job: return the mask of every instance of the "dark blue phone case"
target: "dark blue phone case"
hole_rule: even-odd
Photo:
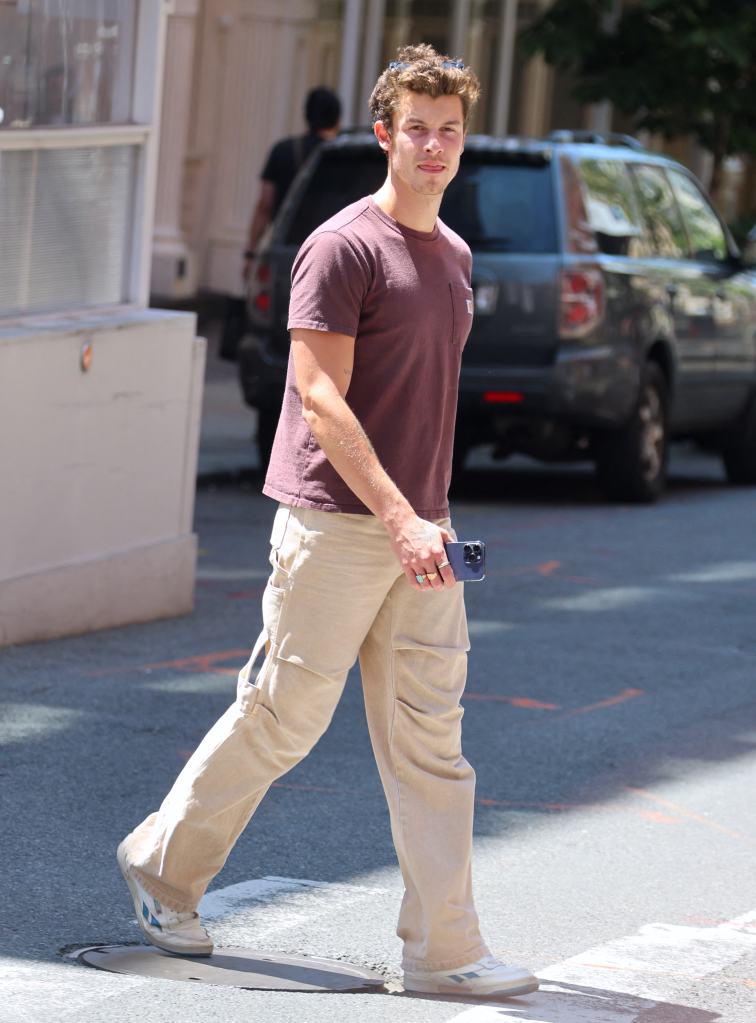
[[[450,542],[444,545],[446,554],[457,581],[482,581],[485,577],[485,543],[481,541],[471,541]],[[472,561],[466,554],[465,548],[475,548],[481,559]]]

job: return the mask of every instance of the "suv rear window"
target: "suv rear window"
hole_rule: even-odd
[[[463,154],[459,172],[448,188],[440,210],[441,219],[463,237],[472,248],[479,250],[535,254],[557,252],[557,239],[550,163],[516,161],[495,153],[473,152]]]
[[[463,156],[459,172],[447,190],[440,211],[442,220],[465,239],[472,249],[524,253],[554,253],[558,250],[550,165],[538,162],[518,162],[508,155],[468,151]],[[285,243],[298,246],[317,227],[347,205],[377,190],[386,176],[386,158],[376,144],[376,150],[332,150],[323,153],[286,230]]]

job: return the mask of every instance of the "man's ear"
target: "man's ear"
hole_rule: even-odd
[[[374,134],[378,141],[380,146],[384,151],[388,151],[390,149],[391,141],[391,137],[383,121],[379,120],[374,123]]]

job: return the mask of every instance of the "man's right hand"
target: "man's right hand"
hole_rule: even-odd
[[[417,590],[425,591],[453,586],[456,580],[445,553],[444,543],[454,541],[454,536],[447,530],[417,516],[413,515],[406,519],[398,526],[388,527],[391,544],[395,554],[410,584]],[[418,576],[423,579],[419,583]]]

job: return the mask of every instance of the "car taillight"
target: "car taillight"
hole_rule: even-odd
[[[249,281],[249,291],[248,295],[250,314],[257,314],[260,319],[268,320],[271,311],[272,299],[271,291],[272,273],[270,265],[262,259],[256,262],[253,266]]]
[[[491,404],[518,404],[524,402],[524,393],[515,391],[486,391],[483,395],[484,402]]]
[[[591,332],[600,321],[603,313],[604,285],[602,273],[597,269],[589,268],[563,269],[561,276],[559,318],[559,332],[561,337],[581,337]]]

